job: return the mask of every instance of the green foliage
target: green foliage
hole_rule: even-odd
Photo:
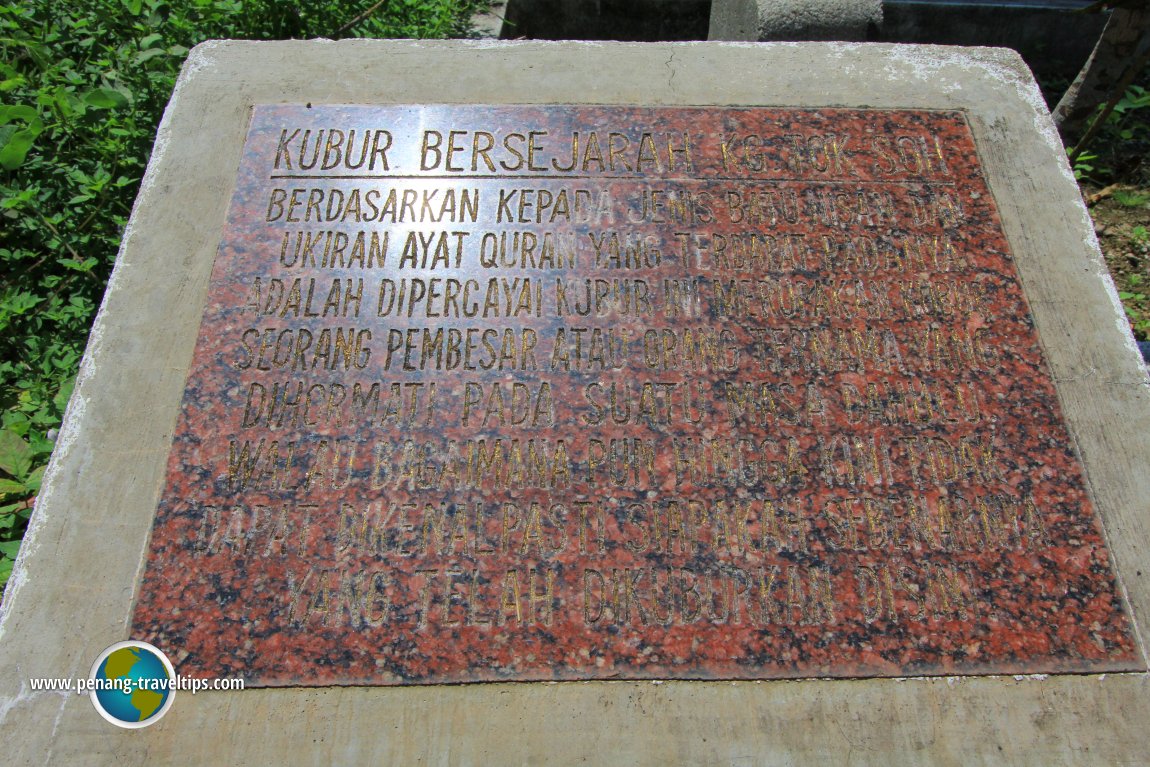
[[[1139,225],[1134,227],[1131,233],[1131,238],[1134,243],[1140,247],[1144,247],[1150,244],[1150,233],[1145,226]]]
[[[91,323],[102,296],[150,151],[156,127],[189,47],[210,38],[275,39],[317,37],[439,37],[465,33],[468,18],[482,0],[426,0],[279,2],[268,0],[71,0],[25,0],[0,5],[0,435],[11,451],[19,438],[33,464],[42,466],[51,447],[47,434],[59,425]],[[8,550],[23,530],[29,497],[37,491],[38,474],[24,470],[23,457],[17,474],[0,465],[0,562],[9,562]],[[0,584],[8,576],[0,563]]]
[[[1150,152],[1150,90],[1140,85],[1131,85],[1106,117],[1097,134],[1090,143],[1091,153],[1082,152],[1073,166],[1076,178],[1102,185],[1110,184],[1138,170],[1138,166]],[[1098,119],[1105,107],[1100,106],[1094,120]]]
[[[1119,292],[1125,311],[1129,318],[1137,336],[1144,338],[1150,335],[1150,294],[1147,293],[1144,278],[1140,275],[1135,274],[1127,277],[1125,281],[1125,289]]]
[[[1096,170],[1094,163],[1098,159],[1098,155],[1087,152],[1082,152],[1074,162],[1073,169],[1075,179],[1080,182],[1087,181]],[[1067,154],[1071,152],[1071,148],[1067,148]]]
[[[50,446],[42,443],[38,449],[10,429],[0,429],[0,583],[6,582],[10,574],[18,551],[20,538],[27,524],[31,511],[30,499],[38,492]]]
[[[1146,136],[1148,132],[1148,128],[1144,121],[1140,123],[1130,120],[1132,114],[1138,110],[1150,108],[1150,91],[1138,85],[1132,85],[1127,90],[1114,108],[1113,112],[1108,118],[1108,123],[1112,124],[1119,138],[1127,141]]]
[[[1113,193],[1114,200],[1124,207],[1135,208],[1142,207],[1150,203],[1150,194],[1127,189],[1116,189]]]

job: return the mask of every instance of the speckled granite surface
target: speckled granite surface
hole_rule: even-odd
[[[582,107],[308,108],[302,105],[256,108],[197,343],[132,632],[168,651],[185,675],[242,675],[253,684],[384,684],[508,679],[729,678],[1095,671],[1140,667],[1101,536],[968,128],[960,112]]]

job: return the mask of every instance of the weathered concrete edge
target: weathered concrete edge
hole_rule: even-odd
[[[1049,147],[1028,147],[1015,132],[1045,119],[1016,57],[1006,52],[843,45],[444,44],[358,42],[305,44],[209,44],[195,50],[164,124],[168,132],[197,137],[201,146],[165,144],[163,131],[103,310],[59,454],[54,458],[16,589],[2,619],[0,727],[21,736],[10,748],[17,761],[40,762],[85,750],[107,763],[182,763],[184,754],[259,760],[284,745],[304,763],[339,753],[412,761],[419,755],[444,763],[519,761],[582,754],[594,760],[635,752],[635,762],[728,760],[739,754],[781,758],[821,753],[894,763],[995,761],[1019,741],[1016,763],[1068,763],[1081,756],[1118,761],[1138,753],[1137,737],[1148,712],[1144,675],[1029,679],[1011,683],[988,679],[833,682],[513,685],[392,689],[272,690],[184,698],[161,724],[140,733],[112,732],[81,699],[9,690],[31,676],[82,675],[102,647],[125,637],[127,617],[214,252],[222,225],[250,102],[421,102],[433,91],[439,101],[733,104],[965,108],[971,119],[1039,327],[1047,339],[1082,334],[1083,320],[1102,320],[1101,331],[1087,330],[1083,353],[1047,349],[1122,574],[1146,564],[1147,525],[1139,513],[1147,482],[1131,465],[1109,467],[1115,442],[1135,466],[1146,466],[1147,381],[1122,335],[1103,267],[1076,193],[1068,196],[1066,160],[1051,166]],[[360,722],[401,721],[407,735],[362,735],[340,744],[314,734],[342,732],[341,715]],[[1044,254],[1086,247],[1085,276],[1052,272]],[[1041,221],[1023,220],[1021,198],[1038,189],[1053,199]],[[110,562],[109,526],[134,541],[135,562]],[[1137,616],[1146,616],[1146,586],[1124,578]],[[1018,733],[978,710],[992,701],[1019,713],[1003,716]],[[804,721],[845,736],[813,745]],[[884,72],[888,91],[864,100],[862,82],[873,86]],[[665,716],[634,711],[632,702],[646,700]],[[433,732],[457,733],[450,745],[430,739]],[[588,727],[554,726],[585,714]],[[1042,166],[1033,176],[1021,163],[1036,156]],[[858,729],[866,725],[884,733],[877,742]],[[157,316],[175,333],[157,338]],[[726,735],[721,745],[700,739],[718,731]],[[492,717],[473,716],[493,698]],[[672,719],[683,737],[664,737]],[[619,73],[602,72],[607,53]],[[524,718],[535,728],[514,738]],[[200,732],[219,733],[208,744]]]
[[[767,41],[780,40],[861,41],[866,39],[868,26],[880,27],[883,17],[882,0],[714,0],[711,7],[708,41]]]

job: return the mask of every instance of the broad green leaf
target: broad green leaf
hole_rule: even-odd
[[[9,429],[0,430],[0,469],[19,480],[26,477],[31,467],[32,453],[31,449],[23,439]]]
[[[42,465],[33,470],[25,482],[25,486],[31,493],[39,493],[42,485],[43,475],[47,467],[46,465]]]
[[[14,170],[22,165],[39,132],[28,129],[21,129],[9,136],[6,142],[0,149],[0,167],[6,170]]]
[[[135,58],[135,63],[139,64],[147,62],[149,60],[158,56],[166,55],[166,50],[156,48],[152,48],[140,52]]]
[[[75,376],[72,376],[62,385],[57,393],[53,398],[53,403],[59,413],[63,413],[71,397],[75,384]]]
[[[20,541],[9,541],[7,542],[0,542],[0,552],[11,559],[15,559],[20,549]]]
[[[122,0],[123,6],[133,15],[140,15],[143,5],[143,0]]]
[[[19,495],[25,495],[29,494],[29,490],[24,483],[19,482],[12,480],[0,478],[0,496],[21,494]]]
[[[0,126],[17,119],[27,122],[31,122],[37,120],[39,116],[37,110],[33,107],[25,105],[0,105]]]
[[[108,88],[96,88],[84,94],[82,98],[85,103],[97,108],[113,109],[125,106],[129,103],[127,98],[120,92],[116,90]]]
[[[94,258],[88,258],[81,262],[74,259],[60,259],[58,263],[70,269],[83,272],[89,272],[98,264],[98,260]]]

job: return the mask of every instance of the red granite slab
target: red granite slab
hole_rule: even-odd
[[[544,679],[723,678],[1098,671],[1141,668],[1102,534],[969,129],[961,112],[565,106],[277,106],[255,108],[194,354],[133,620],[133,636],[160,645],[188,676],[243,676],[251,685],[388,684]]]

